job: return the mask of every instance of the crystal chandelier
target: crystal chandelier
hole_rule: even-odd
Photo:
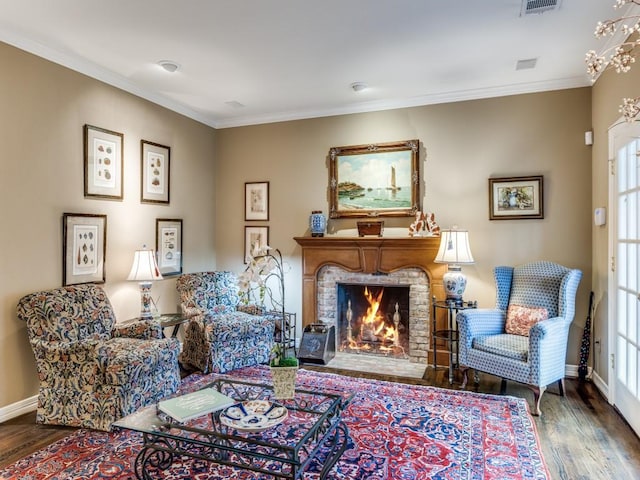
[[[596,39],[615,35],[618,31],[624,36],[625,40],[616,43],[599,54],[592,50],[588,51],[586,55],[587,71],[593,81],[608,67],[613,68],[618,73],[627,73],[635,61],[635,47],[640,46],[640,39],[638,35],[640,31],[640,16],[636,15],[622,16],[616,19],[602,21],[597,24],[595,32]],[[619,111],[627,122],[633,122],[640,112],[640,97],[631,98],[627,97],[619,107]],[[628,4],[634,4],[640,6],[640,0],[617,0],[613,8],[618,9]]]

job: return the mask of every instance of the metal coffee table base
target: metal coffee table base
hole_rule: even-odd
[[[143,447],[135,461],[135,469],[136,477],[141,480],[153,480],[158,478],[157,471],[168,469],[176,459],[184,456],[273,476],[274,478],[291,479],[300,479],[315,461],[322,465],[320,479],[325,478],[346,449],[349,437],[347,428],[341,420],[328,426],[323,438],[311,452],[306,452],[306,458],[301,459],[298,451],[289,447],[275,447],[271,444],[255,441],[252,450],[239,448],[234,442],[246,443],[246,438],[234,437],[222,439],[203,430],[198,438],[182,439],[170,438],[143,432]]]

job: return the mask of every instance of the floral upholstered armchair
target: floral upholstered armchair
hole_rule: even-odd
[[[31,294],[20,299],[17,308],[18,317],[26,322],[28,335],[35,357],[40,384],[36,419],[37,423],[64,425],[102,430],[109,430],[112,422],[162,398],[175,392],[180,382],[178,356],[180,345],[176,339],[165,339],[159,324],[155,320],[137,321],[119,327],[107,295],[101,287],[91,284],[64,287]]]
[[[540,261],[513,267],[496,267],[494,273],[497,290],[496,309],[467,309],[457,314],[459,333],[459,362],[464,375],[463,389],[467,382],[467,370],[472,367],[476,372],[480,371],[502,377],[501,394],[506,390],[506,379],[528,385],[534,392],[534,414],[540,415],[540,400],[547,386],[557,381],[561,395],[564,395],[564,383],[566,356],[569,328],[574,318],[576,293],[582,274],[579,270],[567,268],[552,262]]]
[[[260,307],[251,305],[239,306],[238,284],[237,275],[228,271],[215,271],[184,274],[177,278],[176,286],[181,303],[182,313],[192,317],[186,330],[180,361],[185,368],[197,369],[205,373],[222,373],[242,367],[268,363],[274,341],[275,320],[273,316],[265,315]]]

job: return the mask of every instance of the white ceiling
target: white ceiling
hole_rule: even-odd
[[[51,0],[0,0],[0,40],[61,64],[155,102],[217,128],[438,103],[591,85],[583,62],[587,49],[601,50],[607,43],[593,36],[596,23],[621,13],[611,7],[615,0],[563,0],[559,9],[541,14],[520,16],[523,0]],[[173,75],[156,65],[161,60],[173,60],[181,66]],[[536,68],[516,71],[517,60],[537,58]],[[349,86],[354,82],[365,82],[372,88],[356,94]]]

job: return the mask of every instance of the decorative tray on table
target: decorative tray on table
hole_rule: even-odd
[[[250,400],[229,406],[220,413],[220,419],[221,423],[229,427],[244,431],[254,432],[263,430],[280,424],[288,415],[287,409],[282,405],[264,400]]]

